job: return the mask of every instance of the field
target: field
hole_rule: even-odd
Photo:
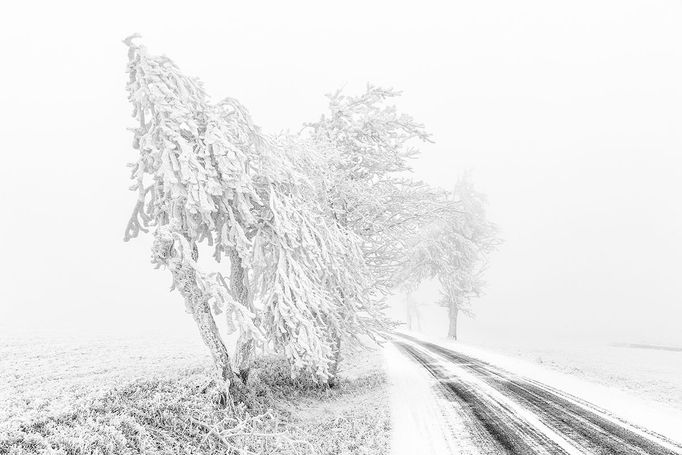
[[[228,413],[213,403],[210,360],[199,340],[166,335],[162,337],[91,337],[87,339],[63,337],[4,337],[0,345],[0,453],[92,454],[179,453],[224,453],[227,447],[238,453],[365,453],[380,454],[388,451],[389,413],[381,355],[376,351],[345,354],[339,387],[332,389],[317,386],[303,379],[291,380],[283,360],[272,356],[259,360],[251,381],[248,405]]]
[[[520,342],[480,342],[471,344],[528,361],[546,368],[580,378],[584,380],[614,388],[652,403],[682,411],[682,352],[671,350],[647,349],[607,343],[596,343]]]

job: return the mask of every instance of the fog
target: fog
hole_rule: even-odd
[[[682,282],[679,278],[682,242],[682,5],[677,1],[497,1],[470,2],[342,2],[334,9],[319,2],[226,2],[185,4],[121,1],[103,7],[93,2],[15,2],[0,18],[0,48],[3,56],[0,129],[4,160],[0,167],[1,239],[0,330],[37,334],[47,332],[178,332],[194,330],[179,295],[169,293],[170,277],[149,264],[149,237],[122,243],[123,232],[136,196],[128,188],[128,162],[135,157],[127,127],[134,125],[125,92],[126,50],[120,40],[138,31],[151,52],[169,55],[186,73],[199,76],[215,99],[230,96],[239,99],[266,131],[298,130],[302,122],[316,120],[326,107],[324,95],[341,87],[353,94],[370,82],[404,91],[398,106],[426,125],[436,143],[425,145],[413,173],[430,183],[450,188],[462,170],[471,169],[479,188],[489,196],[489,217],[498,224],[504,243],[490,259],[485,296],[473,303],[477,318],[462,321],[461,338],[475,340],[495,335],[682,344]],[[420,290],[427,330],[445,330],[440,309],[432,306],[437,291],[431,285]],[[394,313],[400,315],[401,298],[396,296]]]

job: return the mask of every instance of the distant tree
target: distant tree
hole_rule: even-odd
[[[421,330],[421,318],[419,310],[419,306],[418,302],[414,299],[414,288],[409,288],[405,290],[405,302],[406,308],[407,328],[410,330]]]
[[[473,297],[480,297],[485,283],[482,278],[488,263],[488,256],[501,242],[499,238],[496,226],[488,220],[485,208],[486,202],[486,196],[476,190],[469,174],[465,173],[458,181],[454,190],[454,203],[458,205],[462,213],[455,219],[460,222],[450,227],[451,235],[456,244],[460,246],[462,253],[460,258],[452,263],[452,270],[439,274],[438,278],[442,285],[440,305],[447,307],[449,312],[449,322],[448,337],[457,339],[457,326],[459,312],[470,313],[470,302]],[[453,227],[457,233],[452,236]]]
[[[487,265],[487,256],[499,243],[496,227],[486,218],[484,195],[476,191],[468,174],[464,174],[455,185],[454,191],[447,200],[448,210],[441,211],[439,217],[435,218],[412,239],[402,273],[404,282],[409,283],[413,286],[428,278],[436,278],[441,286],[441,296],[439,304],[448,308],[449,322],[448,337],[456,339],[459,312],[469,313],[471,299],[481,294],[483,287],[482,275]]]

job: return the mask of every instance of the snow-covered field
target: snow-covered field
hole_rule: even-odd
[[[131,442],[117,432],[121,417],[144,429],[146,442],[155,445],[160,434],[176,439],[177,444],[193,444],[211,453],[202,436],[195,438],[191,425],[179,433],[175,426],[191,418],[181,413],[175,417],[176,407],[199,412],[206,419],[220,413],[205,396],[195,392],[208,383],[211,360],[199,337],[189,331],[168,332],[163,333],[113,336],[106,334],[74,337],[54,335],[30,336],[0,334],[0,451],[15,448],[20,453],[90,453],[104,443],[107,449],[96,453],[119,454],[120,445]],[[388,445],[388,407],[379,350],[358,353],[345,353],[340,369],[341,385],[336,389],[296,388],[295,382],[287,383],[288,373],[277,369],[277,363],[268,363],[269,369],[258,373],[254,387],[264,392],[259,405],[273,407],[272,421],[264,421],[261,432],[273,430],[266,425],[273,425],[318,453],[385,453]],[[153,414],[170,412],[176,419],[144,420],[140,412]],[[272,453],[296,453],[300,447],[287,445],[282,441]],[[251,443],[257,445],[264,441],[252,438]],[[167,406],[158,400],[169,400]],[[151,403],[158,408],[147,408]]]
[[[604,385],[651,402],[682,411],[682,351],[647,349],[615,345],[607,342],[578,343],[550,341],[532,342],[489,340],[480,340],[474,343],[462,342],[467,346],[476,347],[522,359],[549,369],[580,378],[590,382]]]
[[[200,368],[208,364],[209,358],[198,337],[188,338],[167,334],[162,337],[142,336],[129,337],[93,336],[76,338],[63,335],[39,336],[0,336],[0,424],[10,421],[31,419],[39,414],[43,415],[63,411],[79,400],[87,398],[122,383],[139,379],[168,377],[182,370]]]

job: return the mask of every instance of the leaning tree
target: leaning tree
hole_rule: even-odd
[[[253,123],[246,109],[233,99],[212,103],[197,80],[183,75],[176,65],[166,57],[153,56],[132,37],[125,40],[128,49],[129,97],[137,124],[133,131],[133,145],[139,156],[132,165],[133,190],[139,195],[125,234],[126,241],[152,229],[154,237],[153,262],[168,269],[213,358],[222,384],[233,389],[246,379],[256,343],[263,343],[286,355],[295,373],[306,369],[322,380],[335,376],[338,359],[338,341],[341,335],[350,339],[361,334],[376,336],[388,327],[381,307],[371,297],[371,273],[362,249],[362,238],[336,215],[333,190],[336,168],[330,165],[332,153],[329,144],[293,136],[270,137],[263,135]],[[220,273],[204,273],[199,266],[199,244],[211,246],[215,260],[229,259],[228,279]],[[240,331],[235,358],[231,359],[213,316],[225,312],[228,327]]]
[[[167,267],[173,278],[173,285],[184,297],[187,311],[194,317],[204,342],[210,350],[219,376],[228,388],[236,384],[229,355],[212,314],[224,311],[229,327],[237,327],[251,339],[261,338],[261,332],[255,324],[256,316],[246,293],[242,292],[245,275],[239,269],[250,257],[250,242],[246,234],[259,226],[257,216],[263,205],[263,191],[258,182],[251,178],[257,157],[265,152],[265,140],[251,122],[245,110],[234,99],[211,104],[199,81],[183,75],[175,64],[167,58],[149,55],[145,47],[136,43],[134,35],[124,41],[128,48],[128,93],[138,125],[134,130],[133,148],[138,151],[137,162],[131,163],[134,185],[130,188],[138,193],[138,198],[125,233],[126,241],[152,229],[154,237],[152,260],[156,265]],[[212,244],[217,261],[227,252],[231,260],[230,285],[220,273],[205,274],[198,266],[200,242]]]

